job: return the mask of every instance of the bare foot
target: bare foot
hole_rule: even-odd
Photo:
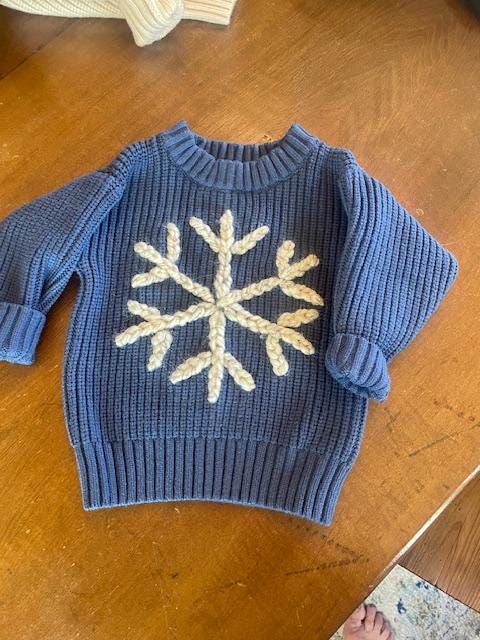
[[[373,604],[366,605],[362,603],[350,616],[344,624],[343,635],[344,640],[394,640],[394,634],[389,623],[381,612],[377,611],[377,608]]]

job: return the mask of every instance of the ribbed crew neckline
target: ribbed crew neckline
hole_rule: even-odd
[[[231,190],[261,190],[286,178],[298,169],[306,160],[315,146],[325,146],[318,138],[307,131],[298,123],[294,122],[280,139],[259,143],[244,144],[205,137],[192,130],[185,119],[181,119],[161,134],[167,152],[172,162],[195,181],[205,186]]]

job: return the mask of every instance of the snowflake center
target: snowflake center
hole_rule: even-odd
[[[224,309],[230,306],[231,306],[232,302],[230,301],[229,300],[227,296],[223,296],[221,297],[216,299],[215,304],[216,307],[220,309]]]

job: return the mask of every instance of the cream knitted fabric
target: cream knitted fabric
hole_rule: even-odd
[[[225,25],[229,24],[236,0],[183,0],[184,9],[183,18],[205,21]]]
[[[144,46],[152,43],[162,38],[174,28],[182,18],[206,21],[225,25],[229,24],[231,16],[236,0],[82,0],[0,0],[0,5],[30,13],[58,16],[75,17],[89,17],[122,18],[126,20],[132,32],[135,42],[139,46]]]

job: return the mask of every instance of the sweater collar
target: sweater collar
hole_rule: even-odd
[[[205,186],[231,190],[261,190],[287,177],[303,164],[315,146],[323,144],[318,138],[308,132],[298,123],[293,123],[282,138],[264,143],[243,144],[207,138],[197,133],[190,128],[186,120],[182,119],[161,134],[168,154],[172,162],[179,167],[195,181]]]

